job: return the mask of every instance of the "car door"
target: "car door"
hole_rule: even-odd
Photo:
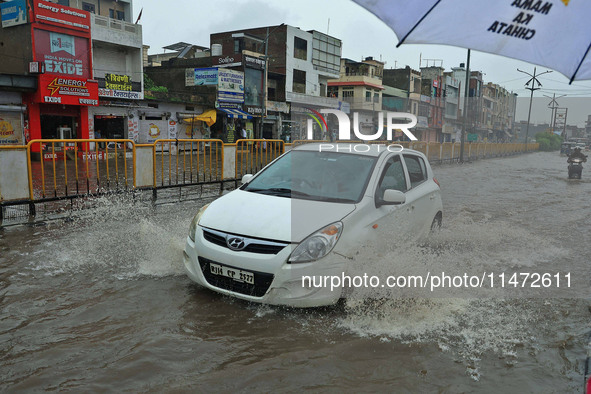
[[[402,160],[402,156],[398,153],[390,155],[387,159],[378,178],[377,185],[374,194],[374,203],[376,219],[375,222],[380,230],[381,235],[390,240],[394,237],[395,239],[400,240],[406,239],[410,224],[410,209],[408,205],[408,201],[402,204],[388,205],[382,205],[380,202],[385,190],[391,189],[400,191],[406,194],[409,184]]]
[[[430,228],[436,213],[433,201],[436,197],[437,187],[435,183],[429,180],[428,175],[427,165],[423,157],[410,153],[402,153],[403,159],[410,186],[407,192],[407,199],[410,229],[415,239],[420,237],[426,234]]]

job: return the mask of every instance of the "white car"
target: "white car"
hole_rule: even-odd
[[[377,237],[389,228],[416,238],[428,234],[433,227],[442,225],[442,204],[439,185],[426,158],[422,153],[393,145],[337,144],[308,144],[296,147],[279,157],[254,176],[245,174],[242,186],[201,208],[192,221],[184,252],[184,264],[189,277],[199,284],[214,291],[253,302],[300,307],[313,307],[336,303],[342,294],[342,288],[304,286],[301,277],[313,275],[342,275],[351,256],[361,244]]]

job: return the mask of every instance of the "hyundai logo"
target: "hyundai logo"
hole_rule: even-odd
[[[237,251],[244,249],[246,245],[244,239],[245,238],[237,237],[231,237],[226,240],[227,245],[229,249]]]

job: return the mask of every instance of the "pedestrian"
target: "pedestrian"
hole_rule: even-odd
[[[98,140],[102,139],[102,137],[100,129],[99,129],[95,131],[95,139],[99,139]],[[102,142],[98,142],[98,145],[100,149],[103,149],[104,147],[104,143]]]

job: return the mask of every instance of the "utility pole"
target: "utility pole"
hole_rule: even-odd
[[[465,85],[465,89],[463,115],[463,125],[461,133],[460,158],[459,159],[460,163],[464,163],[464,147],[466,134],[467,116],[467,107],[469,95],[470,68],[470,56],[472,50],[468,49],[467,56],[466,70]]]
[[[534,67],[534,71],[533,75],[527,72],[517,69],[517,71],[521,72],[531,77],[525,84],[526,89],[531,91],[529,107],[528,115],[528,119],[526,128],[525,147],[527,153],[527,146],[529,129],[530,123],[531,111],[534,91],[540,89],[542,85],[537,78],[542,75],[548,73],[553,72],[549,70],[542,73],[536,75],[536,67]],[[527,87],[531,84],[531,87]]]
[[[556,97],[556,95],[554,92],[552,99],[552,100],[548,105],[549,108],[551,108],[552,112],[550,123],[550,128],[551,126],[553,133],[554,131],[556,119],[556,110],[559,106],[559,105],[556,100],[556,98],[558,98],[566,96],[567,95],[563,95]],[[546,95],[543,96],[550,98],[550,96]]]

